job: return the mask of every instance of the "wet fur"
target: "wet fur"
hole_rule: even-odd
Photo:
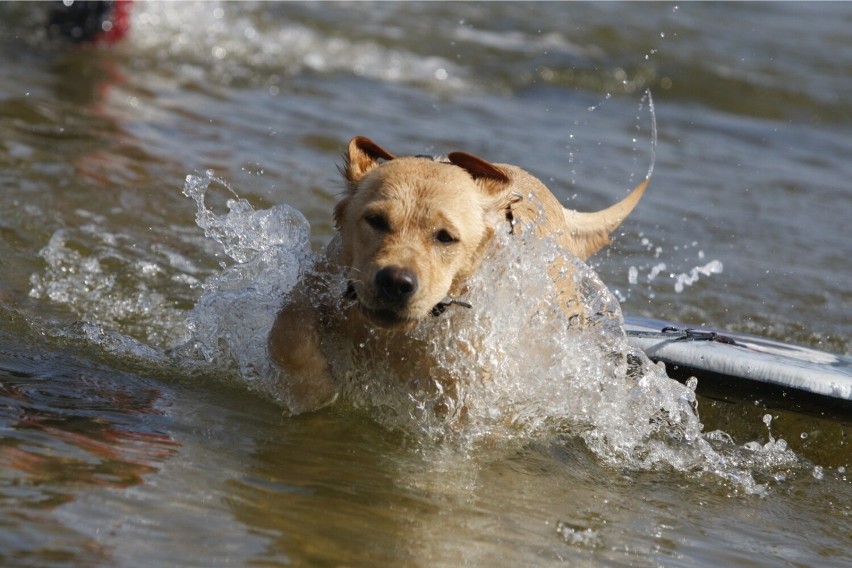
[[[413,366],[423,369],[432,367],[421,343],[411,340],[405,332],[444,309],[440,306],[465,293],[467,280],[475,273],[496,231],[534,231],[536,235],[554,239],[567,252],[585,260],[609,242],[609,234],[622,222],[643,195],[647,179],[618,204],[598,213],[581,213],[565,209],[539,180],[516,166],[492,163],[463,152],[450,153],[445,162],[421,157],[396,157],[365,137],[356,137],[350,142],[342,171],[348,188],[333,212],[337,233],[317,266],[300,280],[280,311],[269,336],[269,353],[281,371],[291,410],[295,413],[318,409],[334,400],[337,390],[324,349],[331,341],[359,345],[368,336],[381,344],[380,352],[388,355],[380,363],[403,379]],[[583,306],[573,287],[572,273],[557,262],[549,271],[560,293],[560,304],[573,320],[582,324]],[[342,310],[328,283],[343,270],[347,279],[350,305]],[[451,393],[456,386],[455,377],[441,376],[433,378]]]

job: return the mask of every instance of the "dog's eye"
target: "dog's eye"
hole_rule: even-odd
[[[383,215],[377,214],[367,214],[364,218],[368,225],[377,231],[383,232],[387,232],[391,229],[387,219]]]
[[[450,244],[454,243],[458,241],[455,237],[446,230],[442,229],[437,232],[435,236],[437,241],[443,244]]]

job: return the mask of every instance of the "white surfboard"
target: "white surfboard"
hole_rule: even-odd
[[[725,389],[732,389],[758,396],[789,398],[790,402],[806,400],[809,404],[826,405],[834,410],[852,414],[852,357],[830,353],[745,334],[700,327],[692,327],[643,318],[625,317],[625,328],[630,344],[643,350],[651,360],[665,363],[669,375],[679,379],[695,376],[698,380],[698,391],[708,388],[716,394],[724,394]]]

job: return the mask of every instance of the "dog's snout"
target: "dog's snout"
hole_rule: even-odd
[[[378,271],[375,277],[375,283],[378,291],[388,299],[397,302],[407,301],[417,290],[418,286],[418,282],[416,274],[412,271],[408,269],[395,266],[388,266]]]

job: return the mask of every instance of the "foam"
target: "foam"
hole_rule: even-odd
[[[501,234],[462,299],[473,307],[450,306],[442,317],[430,318],[410,332],[410,338],[431,353],[437,367],[463,379],[457,392],[443,392],[427,367],[403,381],[383,365],[382,345],[369,339],[358,345],[339,341],[326,347],[341,392],[337,408],[361,411],[386,428],[400,431],[421,446],[448,444],[464,452],[485,445],[516,444],[553,436],[580,439],[606,465],[644,470],[667,469],[725,480],[735,492],[764,493],[767,488],[754,478],[764,472],[797,465],[798,459],[781,440],[737,446],[724,432],[704,432],[696,407],[695,380],[684,385],[668,378],[662,365],[655,365],[625,340],[619,303],[592,269],[546,240]],[[186,275],[187,259],[155,263],[153,258],[171,259],[174,254],[137,258],[126,253],[122,234],[100,235],[97,229],[57,231],[42,253],[48,268],[32,277],[32,295],[66,305],[87,320],[63,331],[66,337],[90,343],[123,360],[197,381],[226,380],[286,405],[289,396],[267,352],[267,336],[284,298],[317,257],[310,249],[310,226],[301,213],[285,204],[257,212],[211,171],[187,177],[183,192],[197,203],[196,222],[207,238],[223,250],[221,269],[203,280],[200,297],[189,312],[176,309],[163,295],[179,295],[178,285],[197,291],[201,273]],[[563,261],[582,296],[589,324],[577,327],[561,308],[548,269],[555,260]],[[225,213],[215,213],[204,200],[215,185],[232,193]],[[346,280],[339,274],[331,287],[342,300]],[[467,419],[455,420],[464,407]],[[115,269],[127,273],[118,279]]]
[[[292,20],[287,20],[281,25],[267,26],[269,5],[264,3],[205,2],[201,3],[142,3],[134,7],[135,21],[127,40],[133,45],[135,58],[160,67],[165,62],[183,67],[181,75],[188,76],[204,75],[208,79],[225,84],[267,82],[274,87],[283,76],[293,76],[309,71],[320,73],[335,73],[344,72],[392,83],[416,83],[443,90],[467,90],[469,86],[460,67],[446,58],[417,54],[405,49],[389,47],[383,43],[368,39],[348,39],[341,36],[333,37]]]
[[[415,379],[396,377],[382,361],[382,342],[328,345],[328,355],[342,394],[337,405],[366,411],[375,421],[423,443],[449,443],[465,448],[558,435],[578,437],[606,464],[643,469],[666,468],[721,477],[747,493],[762,493],[766,488],[754,480],[752,470],[796,464],[798,458],[782,444],[736,446],[724,433],[704,433],[696,408],[695,381],[685,385],[668,378],[662,365],[654,364],[625,341],[618,301],[590,268],[575,258],[565,256],[552,241],[499,234],[499,245],[486,257],[463,299],[473,305],[469,310],[453,305],[440,317],[427,319],[408,334],[433,356],[437,365],[463,379],[457,392],[444,393],[427,368]],[[198,204],[198,222],[209,236],[220,242],[235,263],[204,283],[204,294],[188,317],[192,348],[211,364],[235,369],[248,386],[286,403],[277,372],[266,354],[266,336],[283,297],[315,259],[308,249],[310,227],[298,211],[285,206],[255,212],[244,200],[229,201],[229,214],[219,217],[207,209],[202,198],[213,177],[209,171],[205,176],[188,176],[185,190]],[[576,327],[557,305],[557,293],[547,269],[557,257],[567,262],[589,315],[589,326]],[[341,273],[331,285],[342,300],[345,281]],[[454,420],[463,406],[468,414],[465,420]]]

